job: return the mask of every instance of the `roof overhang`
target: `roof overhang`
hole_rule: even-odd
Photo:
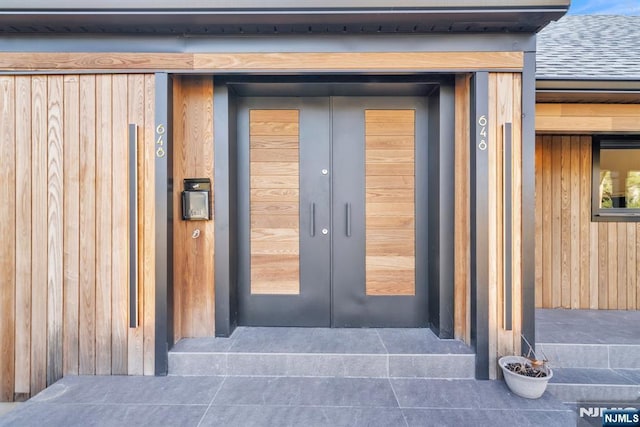
[[[96,32],[137,33],[219,33],[330,32],[511,32],[536,32],[553,20],[559,19],[568,9],[570,0],[312,0],[217,0],[185,0],[178,2],[171,0],[65,0],[3,0],[0,10],[0,32],[9,33],[75,32],[86,33]]]
[[[563,102],[574,103],[640,103],[640,79],[599,80],[563,79],[550,79],[538,78],[536,81],[536,101],[542,103],[559,103]]]

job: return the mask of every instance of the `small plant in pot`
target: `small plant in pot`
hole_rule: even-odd
[[[541,397],[546,389],[547,385],[553,374],[546,357],[539,358],[527,340],[523,336],[523,339],[530,348],[526,356],[504,356],[499,359],[499,365],[502,370],[505,381],[510,390],[515,394],[522,397],[532,399],[536,399]]]

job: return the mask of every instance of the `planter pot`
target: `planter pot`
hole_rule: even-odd
[[[527,358],[520,356],[505,356],[500,358],[498,363],[503,373],[505,381],[510,390],[517,395],[525,398],[534,399],[540,398],[546,389],[548,383],[553,375],[552,370],[548,367],[544,366],[540,369],[548,374],[546,377],[530,377],[515,373],[506,368],[506,365],[510,363],[530,363]]]

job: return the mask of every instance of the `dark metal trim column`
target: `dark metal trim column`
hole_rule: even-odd
[[[166,375],[168,371],[168,350],[173,344],[173,300],[172,296],[173,282],[173,184],[172,157],[172,85],[170,77],[167,73],[155,73],[155,150],[156,155],[155,172],[155,212],[156,216],[155,233],[155,344],[155,375]]]
[[[489,371],[488,288],[489,243],[488,236],[489,215],[488,196],[488,180],[489,170],[487,145],[489,139],[481,134],[488,135],[491,130],[487,128],[489,121],[488,86],[488,72],[476,72],[472,80],[472,90],[471,113],[470,161],[471,195],[470,199],[471,271],[471,341],[476,353],[476,379],[489,379]]]
[[[535,52],[524,52],[524,68],[522,76],[522,185],[522,254],[528,254],[522,258],[522,334],[535,349],[535,214],[535,84],[535,75],[536,57]],[[526,348],[526,343],[522,342],[522,348]]]
[[[453,338],[454,330],[454,241],[452,237],[454,233],[454,212],[455,206],[454,197],[455,169],[454,165],[455,147],[451,142],[455,139],[455,114],[454,85],[444,82],[439,89],[439,93],[429,98],[429,153],[428,157],[429,171],[428,200],[432,202],[429,207],[428,243],[429,263],[429,323],[440,338]]]
[[[236,139],[237,125],[235,100],[227,85],[220,83],[214,85],[214,187],[215,201],[214,208],[215,230],[215,336],[229,337],[237,325],[237,249],[238,245],[237,226],[237,148]]]

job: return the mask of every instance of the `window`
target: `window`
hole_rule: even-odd
[[[607,221],[640,221],[640,137],[603,137],[594,137],[593,146],[592,216],[594,220]]]

